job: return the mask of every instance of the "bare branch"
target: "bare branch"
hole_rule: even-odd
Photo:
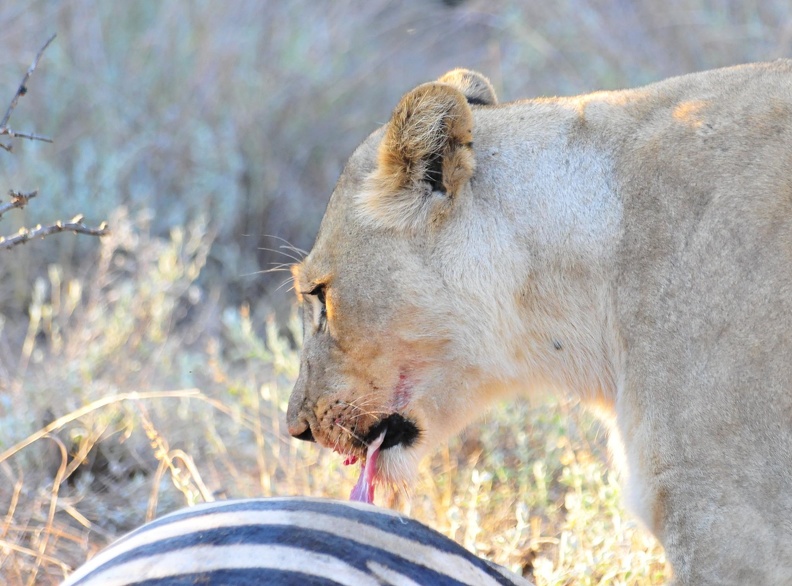
[[[89,227],[83,224],[83,215],[78,215],[68,222],[59,221],[47,226],[38,225],[31,230],[25,227],[21,228],[17,234],[4,237],[0,235],[0,249],[10,249],[17,245],[25,243],[35,238],[42,238],[58,232],[70,232],[98,236],[103,236],[109,234],[107,223],[103,222],[98,228]],[[7,136],[11,138],[23,138],[48,142],[54,142],[50,138],[32,133],[22,133],[11,130],[7,125],[12,113],[20,98],[27,93],[27,83],[37,66],[44,52],[57,35],[53,34],[39,51],[23,78],[4,116],[0,122],[0,136]],[[35,191],[27,193],[12,190],[8,192],[11,197],[11,202],[6,204],[0,204],[0,220],[5,212],[15,208],[22,208],[39,193]],[[0,142],[0,147],[8,152],[12,151],[12,146]]]
[[[23,228],[15,235],[7,237],[0,237],[0,250],[5,249],[10,249],[16,245],[23,244],[35,238],[42,238],[55,233],[66,232],[71,232],[96,236],[104,236],[110,233],[106,222],[104,222],[97,228],[92,228],[85,226],[82,222],[83,216],[79,215],[68,222],[57,221],[54,225],[44,226],[39,225],[32,229]]]
[[[0,135],[6,135],[13,138],[25,138],[31,140],[37,140],[50,143],[54,143],[52,139],[48,137],[31,133],[22,133],[14,131],[6,127],[2,127],[4,128],[0,128]],[[5,149],[10,151],[10,148]]]
[[[22,208],[34,197],[38,194],[37,190],[28,193],[24,193],[13,190],[9,190],[9,194],[11,197],[11,202],[4,204],[0,204],[0,217],[6,212],[15,208]]]
[[[57,35],[53,34],[46,42],[37,55],[25,74],[13,99],[0,124],[0,129],[7,130],[7,124],[13,110],[16,106],[19,98],[27,93],[27,89],[26,85],[30,77],[36,68],[39,61],[43,53],[54,39]]]

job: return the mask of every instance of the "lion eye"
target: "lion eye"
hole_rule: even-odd
[[[320,284],[311,289],[307,294],[311,296],[315,296],[321,305],[319,320],[319,329],[323,328],[326,322],[327,313],[326,304],[326,288],[324,284]]]
[[[325,289],[325,285],[321,284],[314,287],[310,292],[309,290],[308,295],[316,296],[324,307],[326,303],[325,293],[326,295]]]

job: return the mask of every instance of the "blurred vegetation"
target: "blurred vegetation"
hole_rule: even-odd
[[[20,77],[45,39],[57,32],[14,116],[14,128],[50,135],[56,143],[16,143],[14,153],[0,152],[0,189],[38,189],[37,203],[2,219],[2,233],[81,211],[92,224],[108,218],[113,234],[101,240],[64,235],[29,243],[0,257],[0,453],[0,581],[11,584],[55,581],[109,540],[153,514],[214,495],[315,494],[346,497],[353,473],[313,446],[290,442],[283,428],[283,410],[295,372],[299,332],[280,273],[261,273],[275,263],[292,262],[280,238],[308,250],[334,183],[352,149],[388,115],[402,93],[459,65],[489,74],[502,100],[631,86],[695,70],[792,54],[792,6],[785,0],[565,0],[541,3],[512,0],[424,1],[303,0],[171,1],[32,0],[0,3],[0,105],[11,99]],[[563,403],[496,411],[429,461],[413,496],[393,495],[388,500],[483,555],[533,574],[539,584],[655,584],[663,581],[663,553],[621,508],[619,486],[604,462],[604,431],[578,408]],[[7,450],[41,429],[50,431],[23,449]],[[105,401],[78,418],[76,409]]]
[[[160,235],[200,214],[207,217],[218,234],[202,279],[221,284],[230,303],[271,304],[272,278],[253,274],[279,258],[263,248],[277,248],[276,235],[308,250],[329,194],[346,158],[360,141],[387,117],[403,92],[458,65],[488,73],[503,99],[574,93],[634,85],[689,71],[790,54],[792,5],[782,0],[671,0],[667,2],[580,0],[540,3],[499,0],[470,0],[452,8],[439,1],[336,0],[332,2],[239,0],[227,7],[204,1],[104,3],[94,0],[4,2],[0,10],[0,86],[10,94],[41,43],[54,31],[59,35],[33,80],[32,90],[14,114],[17,127],[31,126],[56,139],[55,145],[26,144],[14,156],[1,158],[3,183],[37,187],[52,209],[67,214],[74,208],[102,220],[119,206],[153,209],[153,230]],[[96,245],[88,239],[68,238],[14,252],[26,270],[2,279],[0,306],[20,311],[29,299],[30,281],[53,262],[70,269],[88,261]],[[29,211],[31,224],[46,218],[42,203]]]

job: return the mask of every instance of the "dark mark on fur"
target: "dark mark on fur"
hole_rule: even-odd
[[[398,445],[405,447],[410,447],[420,435],[421,432],[414,422],[397,413],[393,413],[374,425],[363,438],[363,442],[367,445],[372,442],[387,428],[386,435],[381,447],[382,450]]]

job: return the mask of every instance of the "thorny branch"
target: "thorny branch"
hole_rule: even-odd
[[[103,222],[98,228],[91,228],[82,223],[83,215],[77,215],[68,222],[57,221],[53,224],[48,226],[37,225],[34,229],[21,228],[17,234],[4,237],[0,235],[0,250],[8,249],[36,238],[42,238],[51,234],[68,231],[76,233],[98,236],[103,236],[109,233],[107,223]],[[27,83],[37,66],[44,52],[56,37],[54,33],[39,51],[26,72],[13,98],[0,123],[0,136],[7,136],[11,138],[22,138],[53,143],[52,139],[32,133],[24,133],[11,130],[7,125],[12,113],[20,98],[27,93]],[[10,190],[11,201],[4,204],[0,201],[0,220],[5,212],[17,208],[22,208],[34,197],[38,194],[37,190],[26,193]],[[0,148],[12,152],[12,145],[0,143]]]

